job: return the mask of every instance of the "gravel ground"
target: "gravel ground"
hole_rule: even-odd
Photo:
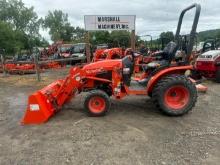
[[[75,98],[48,122],[44,124],[31,126],[23,126],[19,124],[26,107],[28,95],[50,83],[58,78],[63,77],[68,73],[67,69],[63,69],[47,72],[42,74],[42,82],[36,84],[35,75],[31,75],[3,77],[0,74],[0,165],[6,165],[11,164],[28,165],[32,164],[37,165],[48,164],[58,165],[63,164],[96,165],[111,164],[130,165],[139,164],[160,164],[164,165],[169,164],[212,164],[219,164],[220,160],[220,85],[212,82],[206,82],[210,90],[205,94],[199,94],[198,102],[193,111],[186,115],[181,117],[168,117],[160,113],[154,106],[149,98],[131,96],[119,101],[112,100],[111,112],[106,117],[96,118],[87,117],[83,110],[83,101],[84,93]]]

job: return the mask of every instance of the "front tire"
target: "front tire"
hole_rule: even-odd
[[[166,114],[172,116],[179,116],[188,113],[194,107],[197,100],[197,91],[195,85],[186,77],[182,75],[176,75],[172,76],[168,76],[164,78],[161,79],[157,84],[153,90],[152,97],[154,101],[154,102],[159,109]]]
[[[101,90],[93,90],[89,92],[85,99],[84,103],[84,107],[86,110],[89,116],[97,117],[100,116],[104,116],[109,111],[111,103],[110,100],[109,96],[103,91]]]

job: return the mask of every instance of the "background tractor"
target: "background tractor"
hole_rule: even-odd
[[[198,79],[202,77],[208,78],[211,79],[215,79],[216,81],[216,82],[220,83],[220,50],[210,50],[198,56],[198,57],[195,64],[195,71],[193,76],[197,78]]]
[[[197,79],[202,79],[202,77],[209,78],[207,79],[212,79],[216,80],[216,82],[220,83],[220,49],[219,51],[220,46],[219,39],[209,39],[205,41],[203,45],[202,52],[197,58],[195,62],[195,69],[192,73],[192,78]]]

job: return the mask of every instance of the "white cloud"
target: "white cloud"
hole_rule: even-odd
[[[40,17],[44,17],[50,9],[51,10],[59,9],[61,10],[69,15],[69,20],[73,26],[77,26],[84,27],[84,15],[92,14],[94,15],[99,14],[103,14],[107,15],[114,14],[114,15],[121,14],[125,15],[128,14],[136,15],[136,34],[150,34],[154,36],[159,35],[162,31],[166,31],[170,30],[175,32],[179,15],[182,9],[193,3],[191,0],[119,0],[80,0],[82,1],[76,0],[46,0],[42,1],[36,0],[23,0],[24,3],[29,6],[34,6],[35,10]],[[195,0],[193,1],[201,4],[202,8],[200,19],[197,31],[220,28],[220,15],[219,11],[220,7],[220,0]],[[183,32],[185,33],[189,31],[191,27],[192,21],[192,12],[191,14],[187,14],[187,16],[183,23]],[[47,32],[41,32],[47,40],[49,36]]]

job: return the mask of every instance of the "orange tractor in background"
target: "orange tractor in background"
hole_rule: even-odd
[[[105,60],[116,59],[121,59],[126,56],[131,54],[131,48],[126,48],[128,49],[124,50],[121,48],[112,48],[110,49],[97,49],[94,54],[93,61],[94,62]],[[143,55],[139,54],[141,53],[135,53],[134,51],[133,56],[134,54],[134,60],[135,64],[134,69],[134,73],[136,73],[140,72],[140,68],[139,63],[140,65],[143,61]]]
[[[120,59],[124,57],[124,50],[123,52],[122,48],[113,48],[109,49],[97,49],[94,54],[93,61],[94,62],[105,60],[112,59]]]
[[[37,124],[45,122],[52,116],[61,109],[63,105],[82,92],[86,92],[87,94],[84,101],[84,107],[90,116],[103,116],[109,111],[111,106],[110,97],[114,97],[116,99],[121,99],[129,95],[139,95],[151,97],[154,103],[161,111],[168,115],[175,116],[183,115],[190,111],[194,107],[197,100],[197,92],[195,84],[189,77],[185,76],[185,71],[194,69],[187,60],[181,63],[171,64],[172,61],[178,48],[180,31],[184,14],[189,10],[196,7],[196,10],[194,20],[191,32],[191,36],[195,35],[201,8],[199,4],[193,4],[182,11],[180,16],[175,38],[175,41],[168,44],[161,53],[163,59],[159,61],[155,61],[144,66],[146,76],[139,80],[132,80],[132,75],[135,65],[134,60],[135,56],[133,51],[129,51],[128,55],[121,59],[115,59],[105,60],[71,68],[68,76],[64,79],[58,80],[29,96],[27,108],[22,121],[23,124]],[[190,55],[193,47],[194,37],[190,38],[187,55]]]

